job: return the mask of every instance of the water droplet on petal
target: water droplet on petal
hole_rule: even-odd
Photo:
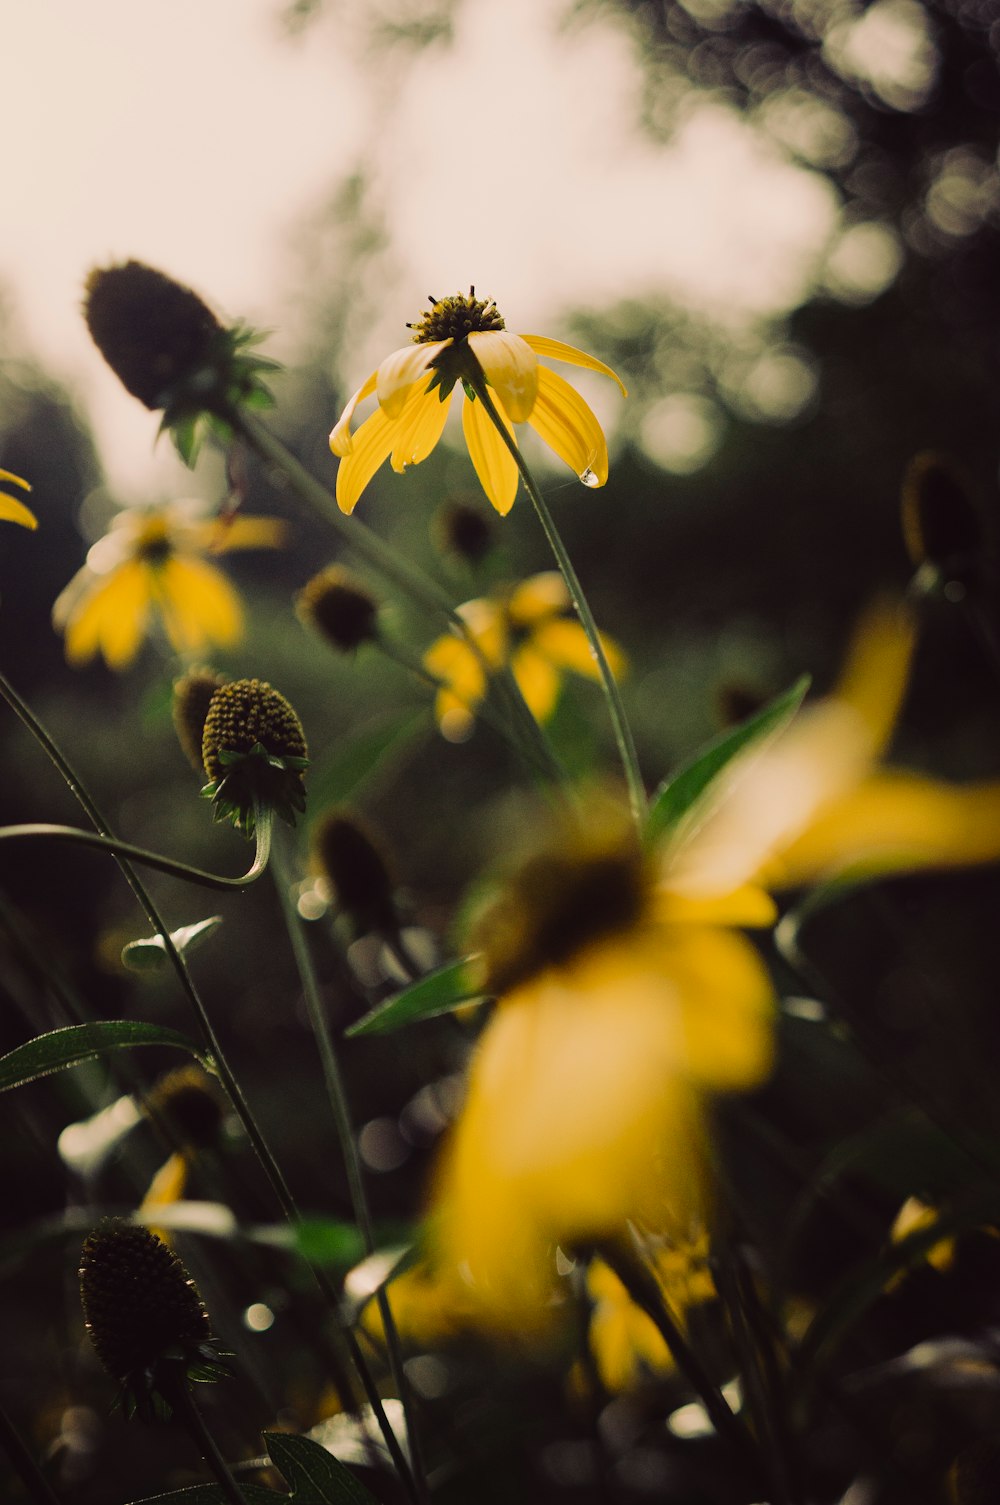
[[[589,466],[580,476],[581,483],[590,488],[595,488],[599,486],[600,482],[598,476]]]

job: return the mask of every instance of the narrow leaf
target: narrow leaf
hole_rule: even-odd
[[[779,731],[790,721],[799,707],[809,687],[809,676],[803,676],[790,689],[779,696],[750,718],[712,742],[674,775],[662,784],[654,796],[649,813],[646,832],[647,840],[654,843],[672,830],[734,759]]]
[[[186,1036],[172,1029],[139,1021],[119,1020],[89,1023],[61,1028],[35,1038],[0,1058],[0,1091],[4,1091],[112,1051],[142,1045],[172,1046],[185,1050],[203,1061],[203,1054]]]
[[[293,1505],[377,1505],[375,1498],[348,1469],[319,1444],[303,1436],[290,1434],[264,1432],[264,1439],[271,1459],[289,1484]]]
[[[229,1505],[229,1497],[218,1484],[205,1483],[186,1487],[169,1492],[131,1501],[128,1505]],[[258,1485],[240,1481],[239,1487],[247,1505],[273,1505],[277,1502],[287,1502],[289,1497]]]
[[[345,1032],[348,1037],[391,1032],[407,1024],[451,1011],[465,1003],[483,998],[482,990],[470,966],[471,958],[465,958],[435,971],[381,1003],[349,1027]]]
[[[122,962],[130,970],[137,972],[149,972],[161,969],[168,962],[167,949],[162,936],[158,934],[141,938],[126,944],[121,953]],[[195,948],[208,938],[222,922],[222,916],[217,915],[170,932],[172,942],[179,953],[183,954]]]

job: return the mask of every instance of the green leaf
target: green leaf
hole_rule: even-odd
[[[351,1266],[362,1256],[364,1245],[360,1232],[354,1225],[332,1219],[313,1218],[303,1220],[292,1228],[296,1248],[303,1257],[314,1264],[342,1268]]]
[[[654,796],[647,821],[646,837],[649,842],[656,842],[671,832],[701,798],[734,758],[760,744],[784,727],[797,711],[809,687],[810,678],[804,675],[789,689],[743,723],[713,741],[660,787]]]
[[[114,1050],[142,1045],[172,1046],[183,1049],[204,1062],[204,1055],[186,1036],[172,1029],[139,1021],[119,1020],[89,1023],[61,1028],[35,1038],[0,1058],[0,1091],[8,1090]]]
[[[189,1486],[170,1492],[131,1501],[128,1505],[229,1505],[229,1498],[218,1484],[206,1484]],[[273,1505],[277,1502],[287,1502],[289,1497],[258,1485],[239,1481],[239,1487],[248,1505]]]
[[[463,1004],[483,997],[482,989],[470,966],[473,958],[465,958],[435,971],[378,1005],[344,1031],[348,1037],[391,1032],[407,1024],[451,1011]]]
[[[341,804],[356,794],[359,787],[382,767],[392,754],[400,752],[417,734],[427,732],[429,725],[427,713],[423,709],[418,713],[408,712],[403,716],[382,717],[367,726],[351,742],[339,742],[337,756],[314,765],[311,771],[309,801],[313,819],[330,806]]]
[[[355,1477],[350,1471],[322,1446],[306,1437],[292,1434],[264,1432],[264,1439],[269,1455],[291,1488],[291,1501],[296,1505],[377,1505],[375,1498]]]
[[[121,957],[124,967],[139,973],[160,970],[168,961],[166,946],[162,936],[157,934],[130,942],[122,950]],[[170,932],[172,943],[182,955],[189,950],[194,949],[210,936],[222,922],[222,916],[217,915]]]

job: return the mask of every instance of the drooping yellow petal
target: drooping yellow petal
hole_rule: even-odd
[[[570,670],[594,680],[600,680],[600,671],[586,635],[581,625],[573,620],[557,618],[540,624],[533,633],[532,640],[537,650],[561,668]],[[626,664],[624,656],[615,642],[602,633],[600,639],[613,676],[617,679],[624,675]]]
[[[153,1226],[148,1220],[156,1210],[172,1206],[182,1199],[188,1183],[190,1164],[189,1156],[181,1150],[171,1154],[166,1161],[156,1172],[138,1209],[137,1216],[146,1220],[148,1226],[167,1246],[172,1246],[172,1239],[169,1230]]]
[[[25,479],[14,473],[0,469],[0,482],[9,483],[14,484],[29,492],[32,490],[31,484]]]
[[[395,443],[391,456],[391,466],[399,474],[411,465],[418,464],[430,454],[441,437],[450,406],[450,395],[442,401],[440,389],[427,390],[433,376],[429,374],[410,388],[410,395],[398,417]]]
[[[462,413],[463,430],[471,459],[481,484],[494,508],[504,517],[510,511],[517,491],[518,473],[516,464],[489,417],[483,412],[482,404],[465,398],[463,402]],[[513,437],[513,431],[502,408],[499,414]]]
[[[75,664],[85,662],[99,649],[111,669],[123,669],[134,659],[147,628],[150,606],[150,578],[148,568],[140,561],[128,560],[92,591],[85,592],[66,623],[65,644],[68,661]]]
[[[460,605],[457,613],[467,625],[479,651],[491,666],[500,667],[506,662],[508,654],[508,632],[504,614],[499,604],[490,598],[478,598]]]
[[[329,437],[329,446],[333,453],[342,457],[350,453],[353,446],[353,437],[350,430],[350,423],[357,406],[375,392],[378,373],[376,370],[362,385],[349,400]]]
[[[770,978],[755,949],[738,933],[713,926],[664,928],[657,942],[647,941],[649,966],[660,965],[676,991],[681,1022],[683,1071],[687,1080],[711,1091],[745,1089],[759,1085],[769,1074],[773,1060],[774,993]]]
[[[571,602],[564,578],[558,570],[548,570],[532,576],[519,583],[511,593],[508,604],[509,617],[516,626],[528,627],[567,608]]]
[[[880,601],[866,612],[855,630],[834,696],[838,702],[851,708],[859,718],[867,735],[869,756],[874,758],[882,752],[890,740],[906,687],[916,634],[916,625],[911,613],[898,603]]]
[[[556,373],[541,366],[539,370],[538,392],[535,404],[528,421],[542,439],[588,485],[601,486],[607,482],[609,464],[606,440],[596,417],[588,405],[572,386]]]
[[[530,417],[536,401],[539,369],[536,355],[521,337],[508,331],[480,331],[468,335],[469,347],[483,371],[490,386],[495,390],[508,417],[513,422],[524,422]]]
[[[604,374],[614,380],[618,384],[623,396],[627,396],[627,390],[621,380],[611,368],[596,358],[563,342],[543,336],[523,335],[523,339],[538,356],[570,364]]]
[[[595,1258],[587,1272],[587,1288],[593,1303],[588,1332],[589,1343],[603,1384],[610,1393],[619,1394],[635,1387],[647,1373],[669,1373],[673,1367],[673,1360],[666,1342],[648,1315],[635,1305],[623,1284],[604,1262]]]
[[[861,876],[979,864],[1000,859],[1000,782],[952,786],[898,770],[872,773],[855,788],[829,803],[796,840],[784,848],[764,876],[774,887],[793,886],[849,872]]]
[[[361,425],[353,436],[350,451],[345,452],[338,469],[336,487],[336,498],[340,510],[347,514],[352,513],[360,497],[374,475],[391,453],[398,429],[398,420],[389,419],[379,406]]]
[[[560,673],[553,664],[533,648],[529,641],[515,652],[511,661],[512,672],[527,706],[537,721],[544,722],[552,715],[557,702],[561,681]]]
[[[13,522],[34,531],[38,527],[37,520],[34,514],[24,503],[4,492],[0,492],[0,520]]]
[[[234,550],[281,547],[285,543],[288,527],[284,520],[265,516],[251,516],[240,512],[230,516],[213,519],[205,524],[206,535],[203,547],[213,552],[226,552]]]
[[[470,645],[457,636],[448,634],[439,638],[428,648],[423,657],[424,665],[432,675],[441,680],[458,702],[467,708],[474,709],[484,697],[486,689],[486,676],[483,665]]]
[[[454,343],[451,338],[441,341],[410,344],[394,352],[381,362],[377,372],[375,390],[380,405],[388,418],[395,418],[399,416],[414,384],[427,372],[439,354]]]
[[[184,655],[196,654],[212,645],[226,646],[236,641],[242,629],[243,613],[237,595],[221,572],[203,560],[175,555],[167,559],[156,571],[154,590],[169,641],[177,653]]]
[[[707,897],[693,897],[676,893],[664,886],[657,889],[652,899],[651,912],[656,919],[667,925],[729,926],[743,928],[761,928],[773,926],[778,917],[778,910],[774,901],[762,887],[746,884],[727,894]]]

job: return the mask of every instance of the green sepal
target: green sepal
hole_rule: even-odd
[[[230,820],[252,840],[256,830],[256,805],[265,806],[289,825],[294,826],[297,815],[306,810],[306,793],[302,778],[295,777],[309,766],[309,759],[295,755],[279,756],[271,754],[259,742],[247,752],[220,748],[216,758],[227,772],[201,789],[201,797],[213,800],[215,822]]]
[[[468,1003],[481,1001],[485,997],[475,957],[468,957],[438,969],[378,1005],[344,1031],[347,1037],[391,1032],[407,1024],[452,1011]]]
[[[810,678],[804,675],[788,690],[771,701],[762,709],[733,729],[711,742],[669,779],[663,782],[653,797],[646,823],[645,838],[652,845],[673,831],[684,817],[707,795],[711,787],[736,757],[750,750],[781,730],[795,715],[810,685]]]

